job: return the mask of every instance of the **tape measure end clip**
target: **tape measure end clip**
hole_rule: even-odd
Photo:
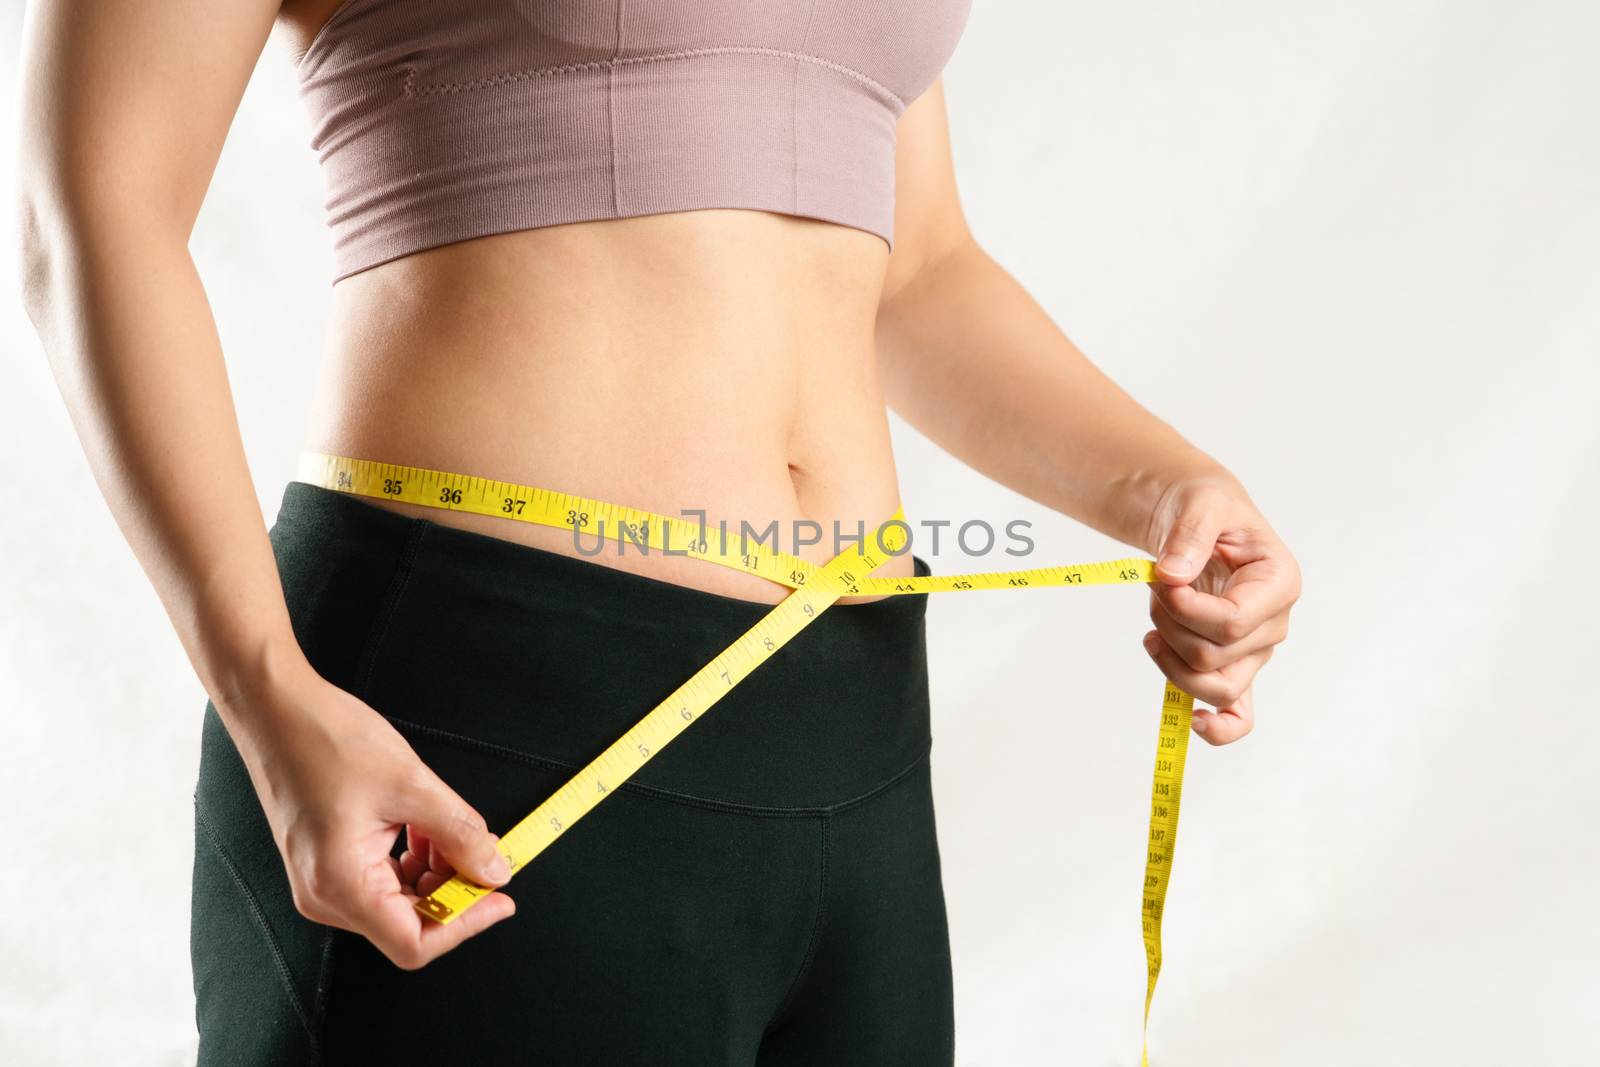
[[[432,898],[428,897],[417,900],[414,905],[415,909],[424,916],[441,923],[447,923],[454,914],[454,909]]]

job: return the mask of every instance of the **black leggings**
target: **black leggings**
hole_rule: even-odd
[[[202,1065],[495,1062],[552,1065],[933,1065],[953,1063],[952,972],[931,786],[924,594],[832,607],[519,873],[508,886],[517,914],[415,972],[397,969],[362,937],[315,923],[296,913],[280,858],[238,753],[209,703],[205,711],[196,810],[191,945]],[[503,833],[770,608],[645,577],[584,560],[394,514],[348,496],[298,482],[289,483],[271,536],[298,640],[317,671],[388,717],[431,767]]]

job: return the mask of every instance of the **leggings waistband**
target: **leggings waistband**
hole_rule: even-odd
[[[318,670],[411,733],[499,752],[509,758],[577,770],[615,741],[669,693],[773,608],[397,513],[321,487],[290,481],[271,534],[298,639]],[[925,636],[926,593],[830,607],[634,774],[622,787],[777,814],[835,807],[863,798],[921,760],[931,747]],[[927,562],[915,557],[916,574],[929,574]]]

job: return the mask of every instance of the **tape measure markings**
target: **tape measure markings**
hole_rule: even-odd
[[[725,531],[714,549],[700,524],[589,498],[468,475],[309,452],[302,453],[297,480],[341,492],[578,531],[593,527],[596,537],[689,556],[780,582],[792,592],[499,839],[514,875],[772,655],[843,596],[1148,583],[1155,580],[1154,561],[1138,557],[1086,564],[955,575],[873,578],[870,572],[906,547],[909,534],[902,508],[877,528],[880,555],[867,551],[866,539],[820,566],[754,540],[735,553],[727,548]],[[1176,838],[1194,697],[1163,678],[1162,710],[1152,789],[1141,921],[1147,966],[1142,1065],[1148,1067],[1148,1014],[1162,964],[1161,927]],[[426,917],[446,924],[491,891],[457,874],[414,906]],[[687,548],[672,551],[669,544],[678,537]]]
[[[501,838],[500,847],[515,873],[638,769],[836,601],[843,591],[842,574],[852,565],[869,570],[881,565],[883,558],[858,551],[838,556],[820,571],[818,579],[794,591],[737,640],[711,660]],[[447,923],[490,890],[457,875],[416,904],[420,912],[436,920]],[[601,772],[614,772],[609,784]]]
[[[1176,839],[1184,769],[1193,711],[1193,696],[1168,682],[1164,687],[1161,726],[1153,775],[1149,838],[1142,904],[1142,922],[1147,964],[1147,988],[1144,1010],[1145,1045],[1141,1057],[1142,1067],[1149,1067],[1147,1033],[1150,1007],[1162,963],[1161,926]]]
[[[620,522],[644,534],[643,540],[650,548],[701,559],[772,580],[794,589],[812,578],[819,565],[749,538],[740,550],[711,542],[700,525],[681,519],[567,494],[424,468],[405,467],[308,452],[303,455],[297,478],[323,487],[368,496],[570,530],[595,527],[597,537],[633,543],[616,535]],[[922,593],[1141,582],[1154,580],[1153,560],[1135,557],[1084,565],[1068,565],[966,574],[889,577],[856,576],[844,595],[904,595]],[[429,496],[410,487],[419,482],[461,492]],[[535,506],[504,511],[506,501],[522,500]],[[472,503],[465,491],[471,489],[479,499]],[[495,486],[492,501],[484,492]]]

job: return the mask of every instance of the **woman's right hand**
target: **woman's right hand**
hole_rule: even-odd
[[[320,677],[300,656],[288,675],[234,700],[251,706],[218,709],[241,751],[281,852],[297,909],[308,919],[362,934],[399,967],[412,971],[515,912],[512,899],[500,891],[488,894],[448,925],[423,917],[412,905],[457,871],[485,886],[503,885],[511,872],[483,818],[424,764],[399,733],[369,705]],[[401,829],[407,833],[407,852],[397,861],[390,852]]]
[[[286,865],[296,904],[310,918],[363,934],[400,967],[417,968],[513,911],[505,894],[491,894],[446,927],[424,918],[410,906],[454,865],[479,883],[500,884],[495,842],[480,817],[426,767],[379,714],[316,675],[295,644],[271,545],[247,463],[215,322],[188,244],[233,117],[281,8],[282,0],[152,4],[129,0],[43,0],[30,5],[24,29],[16,169],[23,296],[101,491],[162,601],[188,656],[247,764]],[[404,826],[412,852],[397,863],[387,853]],[[258,670],[265,648],[282,670]]]

